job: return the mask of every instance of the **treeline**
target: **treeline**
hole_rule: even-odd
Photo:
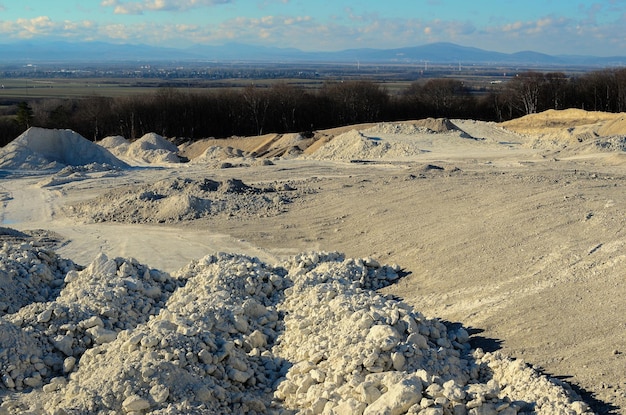
[[[53,128],[69,128],[92,140],[98,140],[110,135],[121,135],[132,140],[152,131],[165,136],[191,140],[208,137],[248,136],[266,133],[303,132],[358,123],[441,117],[501,121],[550,109],[576,108],[612,112],[626,111],[626,69],[607,69],[569,78],[563,73],[524,72],[503,83],[493,84],[481,90],[472,89],[460,80],[447,78],[416,81],[399,94],[390,94],[382,85],[369,81],[352,81],[327,83],[316,91],[281,83],[268,87],[249,86],[243,89],[224,90],[193,93],[178,89],[160,89],[153,93],[121,98],[92,97],[77,99],[47,99],[20,103],[0,116],[0,145],[6,144],[30,126]]]

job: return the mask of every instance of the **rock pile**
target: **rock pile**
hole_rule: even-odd
[[[222,181],[208,179],[200,180],[185,178],[163,179],[150,185],[130,186],[114,190],[95,199],[71,205],[67,209],[68,214],[78,216],[94,222],[159,223],[167,223],[198,219],[207,216],[235,217],[276,215],[284,211],[289,204],[307,190],[297,190],[294,186],[284,183],[275,183],[261,188],[247,185],[238,179],[229,179]]]
[[[372,259],[348,259],[337,253],[316,252],[298,255],[273,266],[243,255],[217,253],[194,261],[171,276],[128,259],[99,256],[83,270],[49,252],[45,261],[32,245],[26,244],[18,248],[3,248],[7,257],[0,278],[40,265],[53,288],[29,304],[11,303],[0,322],[0,367],[2,379],[0,413],[87,414],[293,413],[316,414],[503,414],[583,414],[589,410],[567,387],[554,382],[521,363],[496,354],[469,351],[467,331],[460,327],[452,328],[437,320],[427,319],[403,302],[378,294],[375,290],[399,279],[397,266],[382,266]]]
[[[4,242],[0,250],[0,315],[17,313],[21,308],[35,302],[46,302],[57,295],[64,283],[65,274],[77,267],[71,261],[60,258],[51,250],[25,242],[11,244]],[[26,235],[16,231],[10,232],[11,228],[0,228],[0,234],[17,238],[23,235],[25,240]]]

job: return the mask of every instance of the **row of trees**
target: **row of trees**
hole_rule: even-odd
[[[501,121],[549,109],[578,108],[614,112],[626,111],[626,68],[591,72],[577,77],[569,77],[562,73],[525,72],[504,83],[491,85],[488,89],[472,90],[459,80],[447,78],[413,82],[403,93],[391,95],[379,84],[368,81],[350,81],[325,84],[321,89],[313,91],[283,83],[263,88],[251,85],[243,89],[192,93],[176,89],[161,89],[149,94],[119,98],[93,97],[78,99],[48,99],[18,104],[13,119],[6,117],[0,118],[0,144],[4,145],[31,125],[52,128],[70,128],[91,139],[97,140],[109,135],[121,135],[130,139],[137,138],[148,132],[155,132],[167,137],[194,139],[206,137],[248,136],[270,132],[301,132],[357,123],[440,117]]]

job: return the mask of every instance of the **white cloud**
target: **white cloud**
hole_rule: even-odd
[[[20,37],[25,38],[31,38],[36,36],[40,36],[49,34],[53,32],[56,26],[48,16],[39,16],[39,17],[28,19],[18,19],[16,22],[18,28]]]
[[[137,15],[145,12],[158,11],[182,11],[195,8],[206,7],[230,3],[235,0],[143,0],[139,1],[109,0],[101,0],[101,7],[112,7],[115,14],[133,14]]]

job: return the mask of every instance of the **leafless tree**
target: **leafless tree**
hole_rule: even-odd
[[[249,85],[244,90],[242,95],[248,111],[254,123],[256,130],[256,134],[262,135],[270,102],[270,98],[267,91],[256,87],[253,85]]]
[[[544,75],[545,74],[533,71],[528,71],[518,75],[508,82],[509,92],[511,95],[513,105],[517,106],[522,110],[525,115],[536,113],[538,110],[540,96],[545,79]]]

